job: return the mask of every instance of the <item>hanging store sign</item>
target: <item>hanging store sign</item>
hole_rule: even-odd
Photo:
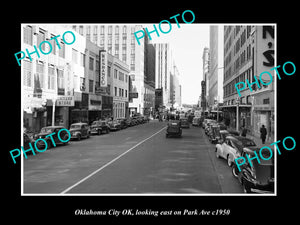
[[[58,96],[56,102],[56,106],[74,106],[74,96]]]
[[[100,54],[100,86],[103,87],[107,87],[107,53],[105,51],[101,51]]]

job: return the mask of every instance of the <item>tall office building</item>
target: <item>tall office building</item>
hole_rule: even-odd
[[[169,43],[154,43],[155,51],[155,88],[159,90],[161,90],[161,94],[162,98],[160,104],[166,108],[170,109],[172,106],[172,102],[170,96],[171,85],[170,78],[171,70],[173,69],[172,66],[173,61],[172,59],[172,55]]]
[[[109,53],[124,62],[129,65],[130,73],[129,73],[132,84],[131,89],[129,93],[129,108],[130,114],[139,113],[143,114],[145,110],[145,93],[150,92],[154,90],[148,90],[148,85],[145,86],[144,78],[145,74],[144,75],[145,70],[144,66],[145,56],[145,41],[138,45],[134,35],[134,31],[143,30],[141,25],[112,24],[83,24],[85,25],[78,24],[71,27],[80,34],[86,37],[87,39],[101,47]]]
[[[230,126],[238,129],[244,125],[254,136],[259,136],[259,130],[262,125],[266,126],[270,138],[274,138],[274,82],[267,86],[262,84],[259,80],[259,74],[265,71],[269,71],[274,65],[274,27],[270,26],[252,26],[224,26],[224,104],[223,108],[225,118]],[[250,82],[250,89],[247,83],[245,89],[240,91],[241,96],[238,95],[235,84],[239,82],[247,82],[246,79]],[[271,62],[266,57],[266,53],[270,53],[271,58]],[[274,76],[274,71],[269,72],[275,77]]]
[[[224,59],[223,61],[224,43],[224,30],[223,26],[219,25],[215,26],[210,26],[210,67],[208,79],[208,104],[211,110],[217,110],[217,104],[223,102],[223,65]]]
[[[208,76],[209,78],[210,61],[209,63],[210,58],[209,53],[209,48],[205,47],[203,51],[202,61],[203,63],[203,79],[201,83],[201,108],[203,112],[207,110],[208,88],[209,84]]]

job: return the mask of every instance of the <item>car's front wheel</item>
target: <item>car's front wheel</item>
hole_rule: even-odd
[[[232,167],[232,173],[235,178],[237,178],[239,173],[237,166],[234,164]]]
[[[227,155],[227,163],[230,168],[232,165],[232,161],[230,159],[229,155]]]

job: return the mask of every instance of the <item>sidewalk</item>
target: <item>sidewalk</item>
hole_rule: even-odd
[[[266,139],[265,144],[262,144],[262,142],[261,138],[257,137],[247,133],[246,137],[252,139],[256,144],[256,145],[260,148],[264,146],[271,146],[269,145],[275,141],[276,140],[270,140],[272,139],[268,137],[268,139]]]

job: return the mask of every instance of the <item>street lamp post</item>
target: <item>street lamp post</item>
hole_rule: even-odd
[[[236,130],[239,131],[239,105],[240,101],[239,97],[237,97],[236,102]]]

